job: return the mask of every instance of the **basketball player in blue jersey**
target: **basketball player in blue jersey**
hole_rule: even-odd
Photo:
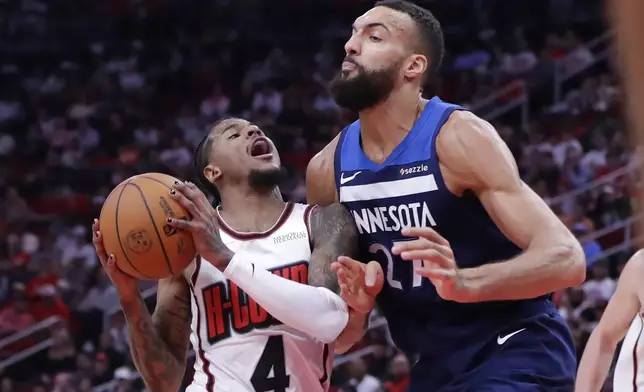
[[[576,367],[575,350],[570,332],[549,298],[553,291],[580,284],[585,279],[585,262],[581,246],[545,203],[520,179],[514,158],[493,127],[464,108],[446,103],[435,97],[427,101],[421,97],[421,85],[437,72],[444,50],[440,24],[429,11],[401,0],[385,0],[355,20],[349,40],[345,44],[346,55],[339,75],[331,82],[330,91],[340,106],[359,112],[359,120],[347,127],[310,162],[307,172],[308,203],[324,205],[339,201],[351,211],[359,232],[362,261],[377,260],[385,271],[386,283],[376,300],[387,320],[393,340],[413,362],[410,392],[514,391],[573,391]],[[357,261],[341,257],[342,267],[356,268]]]

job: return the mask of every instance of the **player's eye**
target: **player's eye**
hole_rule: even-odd
[[[378,42],[382,41],[382,39],[378,37],[374,36],[370,36],[369,39],[373,42]]]
[[[228,137],[229,140],[234,139],[240,136],[239,135],[238,133],[234,133],[232,134]]]

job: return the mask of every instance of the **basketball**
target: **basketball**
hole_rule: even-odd
[[[118,185],[108,196],[103,205],[100,215],[100,229],[107,254],[114,254],[117,266],[126,273],[136,278],[154,280],[178,274],[190,264],[196,254],[194,244],[190,233],[175,229],[167,224],[167,217],[186,219],[189,215],[177,202],[170,198],[169,193],[176,179],[169,175],[158,173],[146,173],[129,178]]]

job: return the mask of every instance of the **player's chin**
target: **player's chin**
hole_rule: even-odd
[[[279,159],[275,157],[269,157],[259,158],[251,157],[250,159],[249,166],[251,170],[260,171],[262,172],[267,171],[273,171],[280,170],[281,166]]]

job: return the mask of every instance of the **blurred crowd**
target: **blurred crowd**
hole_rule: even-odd
[[[339,110],[326,91],[326,82],[334,75],[344,55],[342,48],[353,20],[373,4],[354,0],[312,1],[306,7],[293,0],[271,2],[218,0],[156,0],[92,2],[65,0],[20,0],[0,3],[0,271],[0,392],[37,391],[86,391],[110,383],[104,390],[124,392],[143,390],[130,361],[125,329],[114,290],[98,263],[91,241],[90,225],[112,187],[133,174],[156,171],[192,179],[192,150],[214,121],[230,114],[253,120],[276,142],[289,178],[281,189],[289,200],[305,201],[304,174],[308,160],[356,116]],[[417,1],[431,9],[443,24],[448,52],[439,77],[425,88],[426,95],[476,108],[502,105],[521,95],[530,93],[529,121],[511,110],[492,121],[517,159],[524,180],[540,194],[583,242],[588,260],[597,260],[585,285],[555,295],[555,299],[572,326],[580,350],[614,290],[616,277],[630,248],[605,260],[599,255],[625,240],[622,232],[595,235],[631,217],[632,177],[627,174],[593,187],[593,181],[626,169],[636,157],[625,137],[620,111],[621,94],[609,67],[585,42],[603,34],[601,1],[549,1],[515,4],[493,0],[453,0],[449,2]],[[405,391],[410,366],[408,360],[393,348],[384,328],[374,328],[334,373],[333,386],[345,392]],[[551,87],[556,74],[576,75],[554,103]],[[28,330],[39,322],[47,326],[3,345],[3,339]],[[43,348],[24,358],[16,355],[40,344]],[[519,86],[489,100],[490,94],[512,85]]]

